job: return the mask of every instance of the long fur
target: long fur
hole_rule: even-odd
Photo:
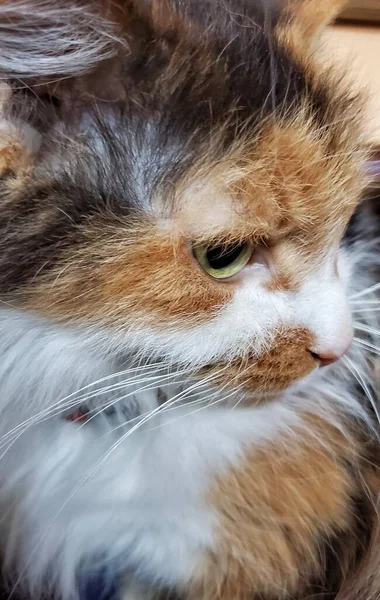
[[[60,3],[23,1],[0,5],[1,144],[0,149],[0,290],[3,309],[0,313],[0,467],[4,571],[11,581],[36,597],[49,593],[67,600],[78,600],[88,580],[101,574],[107,587],[117,586],[118,597],[147,599],[168,591],[192,600],[231,600],[322,597],[342,600],[379,594],[377,540],[379,343],[378,233],[376,200],[361,203],[342,243],[342,235],[367,182],[360,130],[360,105],[339,78],[320,69],[308,38],[336,14],[341,2],[320,1],[315,19],[310,19],[311,1],[288,2],[286,12],[262,2],[101,1]],[[239,281],[217,284],[195,263],[194,243],[230,243],[250,238],[256,251]],[[326,353],[342,354],[351,333],[347,294],[355,321],[356,337],[347,355],[326,370],[313,370]],[[273,528],[261,529],[267,515],[276,516]],[[84,408],[85,422],[74,416]],[[293,490],[285,507],[280,503]]]
[[[22,79],[26,78],[25,85],[32,77],[55,79],[89,72],[100,62],[115,55],[116,36],[108,21],[102,18],[94,4],[68,2],[54,5],[48,0],[39,0],[35,3],[18,0],[14,2],[4,2],[0,8],[0,30],[2,49],[0,60],[0,77],[8,79],[12,77],[19,79],[22,86]]]

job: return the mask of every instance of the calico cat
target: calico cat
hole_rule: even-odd
[[[48,594],[67,600],[85,596],[89,583],[100,577],[106,596],[115,587],[117,598],[146,599],[168,593],[190,600],[258,600],[322,598],[377,598],[380,593],[377,499],[380,488],[378,430],[379,241],[375,199],[359,202],[368,183],[361,118],[362,99],[354,97],[341,74],[326,68],[318,53],[321,31],[340,12],[342,0],[291,0],[284,4],[245,0],[7,0],[0,7],[1,136],[0,155],[0,358],[2,552],[5,574],[33,598]]]

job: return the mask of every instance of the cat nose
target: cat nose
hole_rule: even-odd
[[[318,361],[320,367],[324,367],[332,364],[336,362],[346,353],[350,346],[352,342],[353,336],[352,330],[350,330],[339,340],[332,347],[326,348],[312,348],[309,350],[315,360]]]
[[[342,357],[336,354],[332,355],[323,355],[310,351],[310,352],[314,359],[318,362],[320,367],[323,367],[328,366],[338,361],[338,360]]]

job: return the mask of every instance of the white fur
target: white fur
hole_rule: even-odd
[[[208,486],[214,475],[235,464],[244,453],[244,447],[270,439],[299,422],[296,413],[285,406],[279,405],[235,411],[212,409],[195,411],[184,407],[172,413],[164,412],[138,429],[125,432],[123,439],[95,423],[88,427],[57,421],[45,424],[25,434],[23,442],[8,455],[8,467],[15,473],[7,490],[20,496],[12,518],[8,517],[4,524],[10,529],[7,545],[9,554],[15,552],[27,579],[34,583],[42,573],[49,573],[65,598],[72,598],[78,565],[84,560],[82,571],[84,575],[91,566],[91,558],[105,559],[113,573],[119,569],[131,570],[135,578],[168,586],[185,584],[204,551],[213,546],[217,521],[205,498]],[[24,448],[28,448],[29,459],[25,462]]]
[[[94,381],[111,374],[115,369],[115,364],[95,352],[91,337],[57,328],[47,322],[22,312],[4,309],[0,313],[0,329],[1,333],[0,348],[0,378],[1,412],[0,434],[4,435],[13,428],[45,410]]]

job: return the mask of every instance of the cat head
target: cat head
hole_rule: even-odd
[[[4,301],[73,326],[96,328],[117,341],[120,351],[192,368],[228,385],[238,385],[255,391],[283,389],[319,366],[339,358],[351,343],[352,329],[340,252],[342,236],[363,190],[363,155],[358,124],[358,101],[350,95],[340,78],[319,64],[316,46],[319,30],[336,16],[343,3],[339,0],[293,0],[283,6],[234,0],[225,2],[190,0],[186,3],[167,0],[60,4],[39,0],[0,8],[4,49],[0,62],[4,77],[1,100],[1,141],[0,290]]]

